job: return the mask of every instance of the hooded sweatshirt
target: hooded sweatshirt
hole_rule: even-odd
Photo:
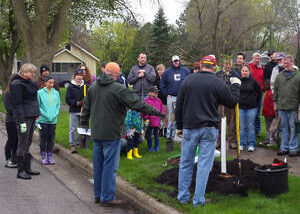
[[[122,85],[118,83],[109,76],[107,74],[103,74],[97,78],[97,81],[91,85],[88,91],[87,96],[84,103],[83,108],[80,119],[81,126],[85,127],[89,127],[89,120],[91,117],[91,136],[93,140],[117,140],[121,138],[124,134],[124,123],[126,115],[127,108],[147,114],[162,116],[164,115],[140,99],[137,94]]]
[[[56,124],[57,122],[57,117],[59,113],[60,107],[60,99],[58,91],[53,88],[52,87],[50,91],[47,91],[49,90],[45,87],[38,91],[38,102],[40,107],[40,111],[41,113],[40,118],[38,122],[43,123],[52,124]]]
[[[174,66],[172,60],[171,60],[170,64],[170,68],[167,69],[162,75],[162,77],[160,83],[160,88],[162,92],[163,95],[166,96],[170,95],[173,96],[177,96],[178,94],[179,89],[183,81],[188,75],[190,73],[188,69],[184,67],[181,66],[181,60],[179,61],[179,65],[176,69]]]
[[[68,86],[65,99],[66,99],[66,102],[69,106],[69,112],[72,113],[79,113],[81,110],[81,105],[78,105],[78,102],[83,101],[84,97],[84,84],[83,80],[80,86],[74,81],[76,80],[72,80],[70,85]]]

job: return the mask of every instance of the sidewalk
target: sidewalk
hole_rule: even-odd
[[[4,163],[5,159],[3,150],[0,153],[0,163],[1,167],[0,174],[0,201],[1,213],[10,214],[14,214],[18,213],[25,214],[49,214],[58,213],[87,214],[102,214],[106,213],[115,214],[120,214],[133,213],[135,212],[117,208],[104,208],[93,203],[93,188],[88,181],[88,177],[84,176],[62,159],[55,155],[54,158],[57,162],[57,165],[51,166],[42,166],[34,160],[32,162],[32,167],[42,173],[38,176],[32,176],[31,180],[16,179],[17,169],[4,168]],[[1,148],[4,148],[6,137],[1,128],[0,135],[0,144]],[[37,155],[37,145],[33,145],[32,152]]]
[[[249,159],[256,163],[261,164],[271,164],[275,158],[282,160],[283,160],[285,156],[277,156],[277,151],[267,149],[259,147],[256,147],[254,152],[250,153],[252,152],[243,151],[240,153],[241,159]],[[289,173],[298,176],[300,176],[300,156],[296,157],[292,157],[286,156],[287,162],[288,163],[290,167],[289,169]],[[236,152],[236,150],[230,149],[228,151],[227,149],[227,154],[233,157],[237,157]]]

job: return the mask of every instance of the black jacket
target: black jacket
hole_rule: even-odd
[[[16,77],[12,79],[10,87],[12,105],[13,117],[16,122],[23,123],[25,118],[39,117],[40,113],[39,107],[37,99],[37,85],[31,80],[27,80],[18,75],[16,75]]]
[[[69,112],[74,113],[78,113],[81,111],[81,107],[83,103],[84,95],[84,85],[78,86],[73,80],[72,83],[68,86],[65,99],[66,99],[66,102],[69,106]],[[88,89],[88,88],[86,85],[86,93]]]
[[[14,122],[13,115],[12,106],[11,95],[9,91],[5,91],[3,94],[3,100],[6,111],[6,122]]]
[[[176,124],[179,129],[194,129],[204,127],[217,127],[219,119],[218,110],[218,105],[223,105],[227,107],[233,108],[238,101],[239,97],[239,84],[234,84],[229,87],[219,78],[212,73],[208,72],[200,71],[200,72],[189,75],[183,82],[180,88],[179,93],[177,99],[175,112]]]
[[[258,83],[254,78],[250,76],[249,78],[241,78],[242,83],[241,84],[240,91],[239,108],[244,109],[248,109],[257,108],[259,104],[260,99],[262,95],[261,89]]]
[[[264,80],[267,79],[269,79],[270,81],[273,69],[277,64],[275,61],[271,61],[267,63],[266,66],[264,70],[264,75],[263,73]]]

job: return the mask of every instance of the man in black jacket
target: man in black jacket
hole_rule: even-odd
[[[271,76],[272,74],[273,68],[277,66],[276,57],[277,53],[273,50],[269,50],[271,51],[268,51],[268,55],[270,59],[270,61],[266,64],[266,68],[265,66],[263,77],[264,75],[264,80],[267,79],[271,80]]]
[[[204,195],[209,174],[213,165],[215,147],[218,135],[218,123],[219,119],[218,110],[218,105],[223,105],[232,108],[238,103],[239,96],[240,80],[234,76],[230,80],[231,84],[230,88],[220,79],[213,74],[216,67],[216,60],[211,56],[204,56],[201,61],[200,72],[194,74],[187,77],[182,84],[178,95],[175,114],[178,129],[183,129],[183,140],[181,144],[181,154],[179,174],[178,185],[178,193],[177,197],[180,203],[188,203],[190,194],[189,189],[192,178],[194,161],[197,147],[199,145],[199,153],[197,166],[196,185],[193,201],[194,208],[209,202],[205,199]]]

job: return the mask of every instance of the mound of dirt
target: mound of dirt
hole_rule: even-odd
[[[247,190],[252,189],[259,189],[259,184],[257,174],[254,168],[260,165],[248,160],[241,160],[241,173],[240,178],[238,177],[239,173],[238,162],[236,158],[235,160],[231,161],[227,161],[227,173],[232,176],[228,178],[224,178],[224,176],[220,176],[221,172],[221,163],[216,161],[214,163],[212,171],[210,173],[207,185],[206,192],[216,192],[224,194],[239,194],[243,196],[247,196]],[[167,170],[157,177],[157,182],[164,184],[170,185],[176,187],[176,191],[169,195],[175,198],[177,194],[178,182],[178,174],[180,168],[176,167],[171,169]],[[195,163],[194,169],[190,191],[194,192],[197,165]],[[240,179],[239,186],[237,185],[238,179]]]

